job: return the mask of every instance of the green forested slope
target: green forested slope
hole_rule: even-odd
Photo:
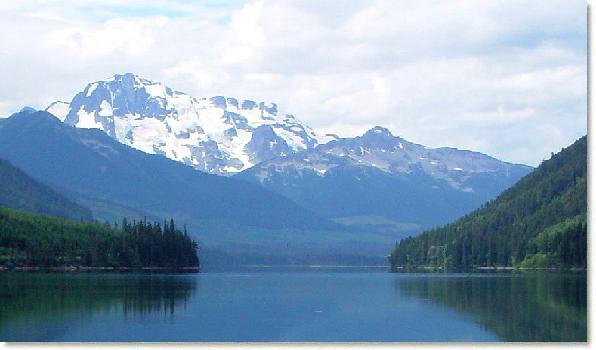
[[[37,213],[50,215],[78,221],[81,220],[88,221],[92,220],[91,211],[71,201],[45,185],[41,184],[7,161],[0,159],[0,206]]]
[[[412,266],[431,266],[452,269],[464,269],[483,266],[561,267],[585,267],[587,251],[587,139],[585,136],[542,163],[539,167],[493,201],[489,202],[479,209],[449,225],[428,231],[416,237],[403,239],[397,244],[390,257],[392,268]]]
[[[173,220],[168,224],[151,223],[144,220],[130,224],[125,219],[119,228],[96,224],[75,222],[57,218],[0,208],[0,266],[10,267],[17,266],[34,266],[41,267],[75,265],[81,266],[128,267],[191,267],[198,266],[197,245],[186,233],[176,229]]]

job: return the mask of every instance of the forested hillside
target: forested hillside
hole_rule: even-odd
[[[91,211],[71,201],[45,185],[41,184],[16,167],[6,160],[0,159],[0,206],[42,214],[50,215],[78,221],[92,221]]]
[[[8,267],[23,266],[48,267],[58,266],[145,267],[160,267],[173,268],[198,266],[197,245],[185,232],[176,228],[172,219],[169,223],[148,222],[144,220],[131,223],[124,219],[121,225],[113,225],[75,222],[56,218],[0,208],[0,266]]]
[[[485,266],[552,267],[586,267],[587,250],[587,139],[585,136],[544,162],[536,169],[494,200],[468,215],[449,225],[428,231],[416,237],[403,239],[397,244],[390,257],[390,262],[393,270],[403,267],[439,267],[447,269],[466,269]]]

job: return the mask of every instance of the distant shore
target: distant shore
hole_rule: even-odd
[[[410,266],[409,267],[403,266],[392,267],[392,272],[444,272],[463,272],[486,271],[555,271],[584,271],[588,270],[585,268],[571,267],[573,268],[555,267],[523,267],[501,266],[489,266],[475,267],[465,270],[446,270],[442,267],[430,266],[418,266],[414,267]]]
[[[92,267],[88,266],[54,266],[50,267],[32,266],[6,267],[0,266],[0,272],[37,272],[35,271],[44,272],[176,272],[197,273],[200,271],[200,267],[180,267],[176,268],[166,267],[106,267],[96,266]]]
[[[490,271],[514,271],[518,270],[527,271],[584,271],[588,270],[585,268],[571,267],[572,268],[556,267],[510,267],[477,267],[473,270]]]

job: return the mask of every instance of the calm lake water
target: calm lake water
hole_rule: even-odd
[[[0,341],[116,341],[295,342],[353,342],[386,341],[394,342],[447,341],[587,341],[587,286],[585,273],[455,274],[394,274],[372,269],[368,271],[313,269],[312,270],[216,272],[195,275],[105,274],[44,274],[38,273],[0,274]]]

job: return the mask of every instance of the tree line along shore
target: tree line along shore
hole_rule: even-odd
[[[124,271],[137,270],[144,271],[177,270],[193,272],[199,269],[198,245],[184,229],[177,228],[173,220],[161,223],[148,221],[144,219],[130,222],[125,218],[121,224],[107,224],[76,222],[59,218],[0,208],[0,266],[2,270],[25,271],[43,270],[62,271]]]

